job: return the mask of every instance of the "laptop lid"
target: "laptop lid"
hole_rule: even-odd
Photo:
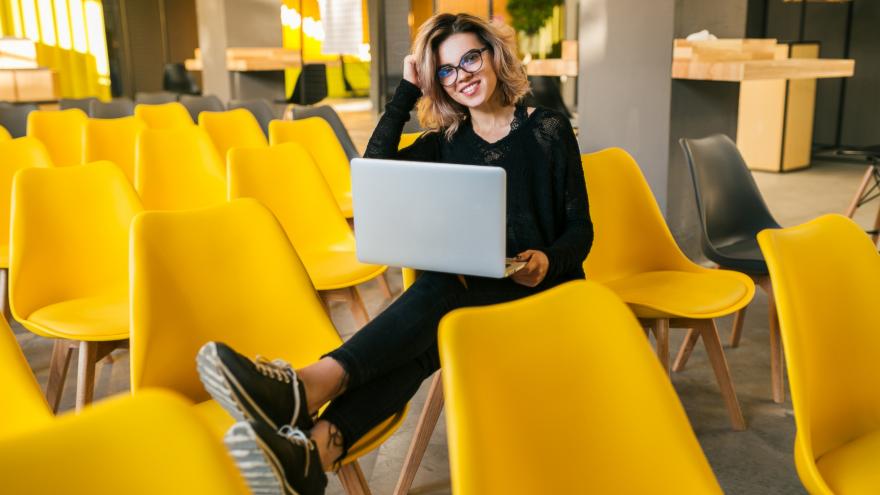
[[[352,160],[352,185],[357,256],[361,262],[414,268],[424,270],[499,278],[505,276],[506,226],[506,172],[500,167],[442,164],[405,161],[356,158]]]

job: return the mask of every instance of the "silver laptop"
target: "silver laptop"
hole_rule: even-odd
[[[526,264],[505,257],[506,249],[506,172],[500,167],[459,165],[356,158],[351,161],[355,233],[358,259],[363,262],[459,274],[499,278],[509,276]]]

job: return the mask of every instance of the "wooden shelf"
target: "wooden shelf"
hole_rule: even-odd
[[[785,60],[769,60],[726,62],[673,62],[672,78],[679,79],[739,82],[743,81],[785,79],[807,79],[849,77],[853,76],[854,72],[855,61],[850,59],[787,59]]]

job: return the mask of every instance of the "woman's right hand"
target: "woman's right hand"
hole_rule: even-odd
[[[418,76],[418,71],[416,63],[415,55],[407,55],[404,59],[403,78],[407,81],[418,87],[420,87]]]

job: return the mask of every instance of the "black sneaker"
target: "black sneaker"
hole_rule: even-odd
[[[308,412],[304,386],[288,363],[278,360],[271,362],[258,357],[256,363],[220,342],[210,342],[202,346],[197,356],[197,367],[202,383],[213,398],[239,421],[254,420],[264,421],[275,432],[285,425],[292,426],[308,432],[315,424]]]
[[[235,423],[225,435],[224,442],[253,494],[280,495],[320,495],[325,493],[327,478],[322,469],[319,455],[314,443],[300,430],[286,425],[278,432],[272,430],[264,423],[257,421]]]

